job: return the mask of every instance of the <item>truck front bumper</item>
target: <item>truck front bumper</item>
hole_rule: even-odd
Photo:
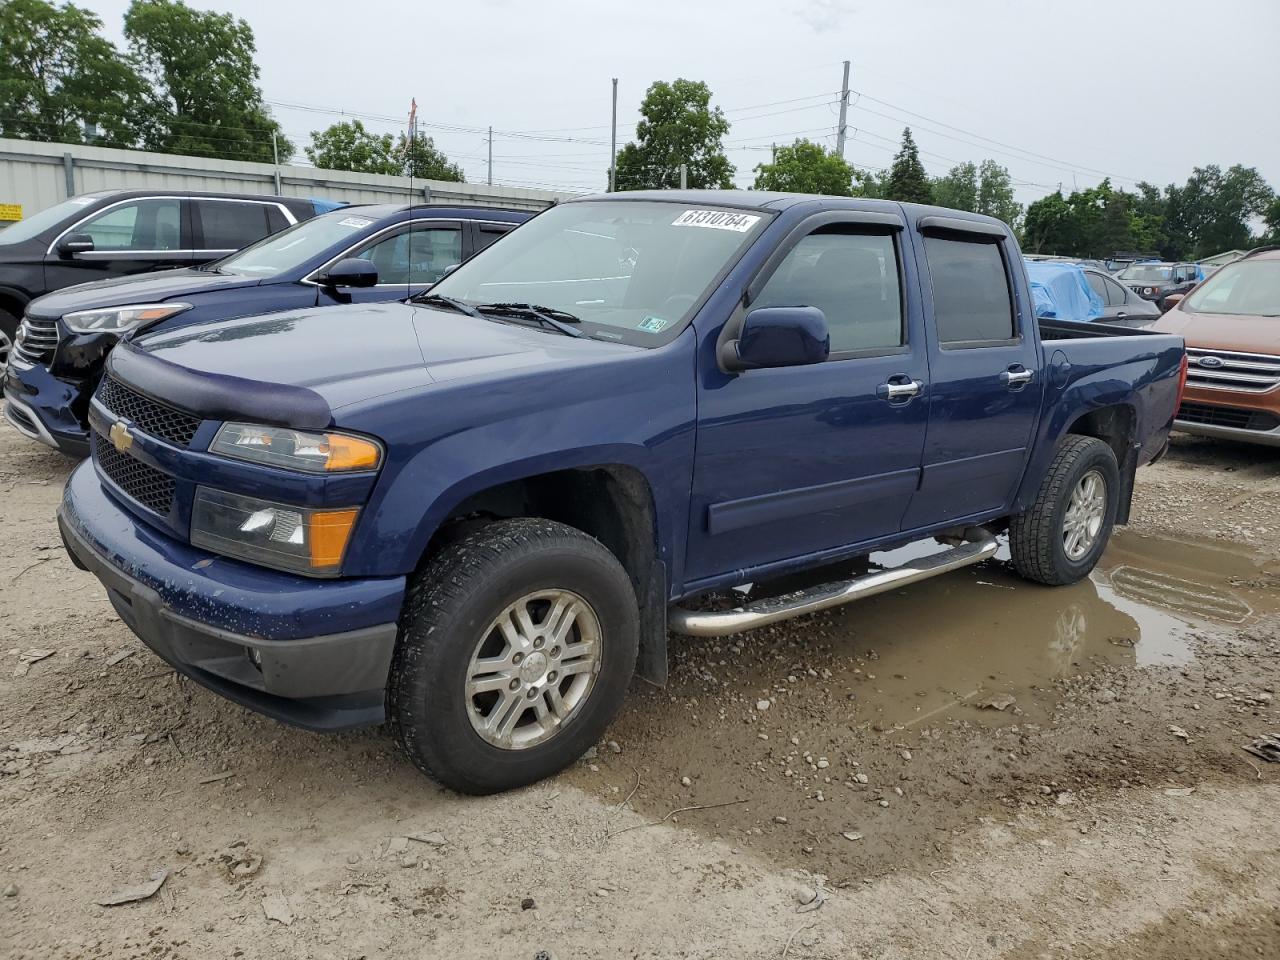
[[[385,689],[397,632],[396,616],[404,589],[404,578],[312,581],[244,564],[193,548],[140,524],[104,491],[90,462],[72,472],[57,514],[61,535],[71,560],[100,579],[118,615],[153,652],[190,679],[233,701],[284,722],[314,730],[334,731],[382,723],[385,718]],[[337,623],[349,629],[325,633],[315,627]]]

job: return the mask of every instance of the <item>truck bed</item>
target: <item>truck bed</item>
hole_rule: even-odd
[[[1038,318],[1038,324],[1042,342],[1078,339],[1135,336],[1160,336],[1164,335],[1155,331],[1096,322],[1076,322]]]

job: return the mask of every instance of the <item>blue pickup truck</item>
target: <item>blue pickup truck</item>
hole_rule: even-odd
[[[94,458],[70,475],[58,519],[71,558],[100,578],[121,618],[173,667],[236,702],[310,729],[339,729],[388,721],[404,751],[422,770],[461,792],[488,793],[543,778],[576,759],[604,732],[633,676],[664,683],[668,633],[721,636],[832,606],[991,558],[1006,534],[1015,570],[1040,584],[1070,584],[1092,570],[1115,524],[1127,521],[1135,470],[1163,453],[1187,369],[1180,337],[1096,325],[1037,323],[1019,248],[1005,224],[980,216],[892,202],[745,192],[666,191],[605,195],[562,203],[530,220],[411,301],[284,312],[141,336],[116,348],[90,411]],[[873,551],[932,540],[936,551],[887,570],[868,561]],[[752,591],[733,608],[699,599],[747,583]]]
[[[88,410],[109,353],[118,340],[141,330],[171,330],[212,319],[224,319],[293,308],[401,299],[423,290],[450,269],[531,216],[526,212],[478,207],[455,208],[417,204],[373,204],[346,207],[308,219],[212,263],[82,283],[45,295],[27,304],[7,371],[0,369],[7,419],[24,435],[78,458],[89,454]]]

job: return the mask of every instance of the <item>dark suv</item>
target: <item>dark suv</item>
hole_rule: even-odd
[[[1154,302],[1163,313],[1168,307],[1164,299],[1173,294],[1186,294],[1204,278],[1204,274],[1198,264],[1189,262],[1180,263],[1158,262],[1135,262],[1118,274],[1117,279],[1144,299]]]
[[[90,193],[68,199],[0,231],[0,382],[25,306],[38,296],[73,284],[172,267],[186,267],[217,259],[271,234],[337,206],[332,202],[299,198],[185,191],[118,190]]]

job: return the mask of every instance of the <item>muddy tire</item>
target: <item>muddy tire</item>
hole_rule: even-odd
[[[444,548],[411,580],[388,684],[389,720],[400,747],[420,770],[450,788],[467,794],[488,794],[539,781],[575,761],[601,736],[625,696],[636,662],[639,630],[637,601],[629,577],[614,555],[595,539],[567,525],[540,519],[494,521]]]
[[[1034,503],[1024,512],[1011,519],[1009,533],[1012,560],[1015,570],[1026,579],[1048,585],[1062,585],[1076,582],[1089,574],[1105,549],[1113,527],[1118,505],[1120,482],[1118,465],[1113,451],[1105,442],[1091,437],[1068,435],[1062,442],[1043,480]]]

